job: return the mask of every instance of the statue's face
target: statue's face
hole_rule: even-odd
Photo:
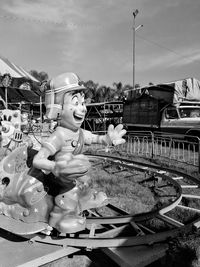
[[[61,115],[61,120],[60,124],[64,127],[70,129],[74,131],[78,130],[83,122],[84,121],[87,109],[86,110],[85,100],[83,92],[75,91],[76,92],[71,91],[73,92],[69,92],[64,95],[64,100],[63,107]]]

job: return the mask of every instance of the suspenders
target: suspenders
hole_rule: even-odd
[[[80,127],[79,134],[79,138],[77,144],[73,153],[74,155],[81,154],[83,150],[84,146],[84,138],[82,129]]]

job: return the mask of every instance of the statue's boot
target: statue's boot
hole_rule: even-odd
[[[97,192],[95,189],[91,188],[91,178],[87,175],[85,175],[77,179],[77,181],[76,185],[72,190],[76,191],[79,201],[79,207],[80,211],[88,210],[88,209],[101,207],[106,205],[107,203],[108,205],[108,199],[105,193],[103,192]]]
[[[97,192],[96,190],[92,189],[90,189],[88,193],[88,195],[80,196],[79,200],[80,202],[79,206],[81,210],[81,211],[88,210],[94,208],[98,208],[104,206],[108,204],[108,200],[107,195],[103,192]]]
[[[49,225],[57,229],[59,232],[64,233],[75,233],[84,230],[86,225],[86,218],[79,215],[78,198],[76,193],[73,189],[65,193],[61,194],[60,194],[55,197],[55,205],[53,209],[50,214]]]

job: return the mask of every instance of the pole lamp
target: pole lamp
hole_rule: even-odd
[[[136,17],[139,12],[137,8],[136,10],[133,11],[133,91],[135,87],[135,32],[136,30],[135,25],[135,21]]]

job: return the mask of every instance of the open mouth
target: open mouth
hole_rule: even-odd
[[[83,115],[75,114],[74,113],[74,118],[76,122],[82,122],[84,120],[84,116]]]

